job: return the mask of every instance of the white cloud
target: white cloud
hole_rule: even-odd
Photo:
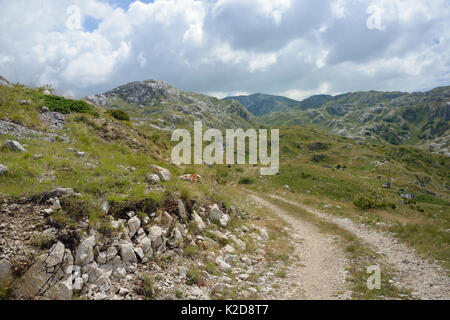
[[[152,3],[136,1],[124,9],[112,6],[105,0],[51,0],[44,2],[22,0],[10,1],[0,0],[0,74],[13,81],[39,85],[50,82],[63,92],[70,92],[78,96],[101,92],[126,82],[153,78],[162,79],[185,90],[209,93],[219,96],[242,92],[263,92],[286,95],[299,99],[311,94],[375,89],[382,90],[398,89],[411,90],[450,84],[450,12],[447,0],[335,0],[330,2],[310,0],[156,0]],[[98,27],[88,30],[83,26],[89,18],[99,19]],[[80,9],[81,19],[73,19],[75,11],[67,9],[74,4]]]

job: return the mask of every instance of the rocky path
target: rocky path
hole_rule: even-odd
[[[301,265],[296,265],[290,266],[287,270],[287,280],[292,286],[283,292],[286,292],[276,299],[311,299],[318,300],[341,299],[346,299],[350,298],[350,293],[345,291],[346,267],[349,264],[342,250],[332,237],[322,233],[313,225],[293,217],[283,210],[254,194],[250,194],[250,199],[259,205],[263,206],[283,220],[289,225],[289,231],[294,243],[295,249],[293,256],[297,256]]]
[[[386,260],[397,272],[398,285],[407,287],[412,291],[412,295],[420,299],[450,299],[450,279],[443,267],[434,263],[422,259],[413,249],[397,240],[393,235],[386,232],[380,232],[363,225],[358,224],[347,218],[343,218],[335,217],[318,210],[297,202],[289,200],[279,196],[274,195],[270,195],[271,198],[283,201],[287,203],[305,210],[325,220],[336,224],[342,228],[352,233],[366,243],[372,246],[376,251],[384,256]]]

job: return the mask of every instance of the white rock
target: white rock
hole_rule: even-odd
[[[150,174],[147,178],[148,182],[154,185],[155,185],[159,184],[161,180],[159,176],[156,174]]]
[[[129,292],[129,290],[125,288],[120,288],[119,291],[119,295],[122,296],[126,296]]]
[[[171,180],[171,173],[167,169],[154,165],[152,167],[155,173],[160,177],[161,181],[167,181]]]
[[[61,207],[59,199],[55,199],[55,200],[51,208],[52,210],[56,211],[61,209]]]
[[[83,266],[90,263],[94,260],[94,253],[93,248],[95,244],[95,235],[94,235],[90,237],[81,242],[76,251],[75,264],[81,266]]]
[[[26,152],[26,148],[25,150],[22,145],[18,142],[17,141],[7,140],[4,144],[5,147],[13,151]]]
[[[142,248],[140,247],[138,247],[134,249],[135,254],[142,260],[144,257],[145,256]]]
[[[163,237],[163,230],[161,227],[157,226],[152,226],[149,230],[149,236],[152,244],[152,248],[154,249],[158,249],[159,248],[164,244]]]
[[[192,216],[193,220],[194,232],[197,233],[201,233],[206,227],[206,226],[201,217],[194,211],[193,210]]]
[[[8,168],[5,166],[1,164],[0,165],[0,175],[3,175],[7,173],[8,172]]]
[[[226,245],[223,250],[225,251],[223,252],[230,253],[234,253],[236,252],[235,248],[230,245]]]
[[[137,258],[134,251],[132,243],[126,243],[121,245],[120,252],[121,257],[123,262],[137,262]]]
[[[219,267],[222,270],[226,272],[227,272],[231,271],[231,265],[225,262],[221,257],[217,257],[216,259],[216,263]]]
[[[115,278],[119,279],[123,279],[126,275],[126,270],[125,265],[124,263],[120,263],[116,265],[115,264],[112,276]]]
[[[140,227],[141,226],[141,222],[139,218],[135,216],[128,221],[129,235],[132,238],[136,233]]]
[[[260,229],[260,234],[263,239],[267,241],[268,239],[269,241],[269,236],[267,230],[263,228]]]
[[[76,278],[73,285],[73,290],[77,292],[81,291],[83,289],[84,283],[83,279],[81,278]]]
[[[140,244],[140,246],[143,250],[145,255],[148,255],[152,253],[152,242],[150,238],[146,237],[142,239],[139,244]]]
[[[106,261],[108,262],[113,260],[117,255],[118,253],[118,249],[117,251],[116,247],[108,247],[106,251]]]
[[[51,268],[54,267],[63,263],[65,252],[65,245],[58,241],[50,250],[49,254],[45,262],[47,268]]]
[[[218,207],[217,204],[214,204],[209,214],[209,219],[213,222],[219,222],[221,226],[225,228],[227,225],[229,221],[229,217],[228,215],[223,213]]]

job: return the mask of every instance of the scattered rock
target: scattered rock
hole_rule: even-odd
[[[178,177],[182,180],[192,183],[200,183],[202,180],[201,176],[197,174],[188,174]]]
[[[159,176],[156,174],[151,174],[147,176],[147,180],[150,184],[155,185],[159,184],[161,180]]]
[[[221,226],[225,228],[227,225],[229,220],[229,216],[228,215],[223,213],[218,207],[217,204],[214,204],[209,214],[209,217],[212,222],[219,222]]]
[[[7,140],[4,144],[4,148],[5,147],[13,151],[23,152],[27,152],[27,151],[19,142],[11,140]]]
[[[94,261],[94,253],[93,249],[95,244],[95,236],[92,236],[88,238],[81,242],[76,251],[75,264],[81,266],[87,265],[93,261]]]
[[[157,250],[161,247],[162,247],[164,243],[163,236],[163,230],[161,227],[157,226],[152,226],[149,230],[149,235],[153,249]]]
[[[135,216],[136,217],[132,217],[128,222],[129,236],[132,238],[136,233],[140,227],[141,226],[141,222],[139,218]]]
[[[9,169],[5,166],[1,164],[0,165],[0,175],[4,175],[7,174],[8,170]]]
[[[206,227],[205,223],[203,221],[199,215],[198,215],[194,210],[192,214],[193,222],[192,224],[194,228],[194,232],[197,233],[197,234],[202,232]]]
[[[161,181],[170,181],[171,179],[171,175],[170,171],[164,168],[154,165],[152,167],[155,173],[160,177]]]
[[[121,245],[120,252],[121,257],[124,262],[137,262],[137,258],[135,253],[133,247],[132,243],[126,243]]]
[[[178,200],[177,205],[178,203],[178,214],[179,216],[183,221],[187,221],[187,214],[185,206],[182,200]]]

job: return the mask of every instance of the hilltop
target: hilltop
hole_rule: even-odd
[[[254,119],[247,109],[238,102],[234,101],[222,101],[216,98],[200,94],[185,92],[171,86],[164,81],[150,80],[145,81],[129,83],[104,93],[87,97],[85,100],[96,105],[112,109],[117,109],[125,111],[131,115],[133,122],[149,124],[158,128],[164,129],[169,131],[179,127],[192,127],[193,120],[202,120],[205,126],[217,128],[233,128],[238,127],[247,128]]]

